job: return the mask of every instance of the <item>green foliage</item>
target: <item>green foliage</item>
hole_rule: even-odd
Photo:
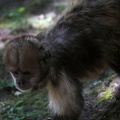
[[[118,74],[114,73],[110,75],[107,79],[108,82],[110,82],[118,76],[116,75]]]
[[[113,97],[112,90],[109,86],[102,94],[101,92],[101,97],[95,102],[98,104],[109,100]]]
[[[96,81],[92,84],[95,86],[98,86],[102,84],[102,81],[100,80]]]
[[[8,82],[7,82],[4,80],[0,79],[0,90],[8,87],[14,87],[14,84],[12,80]]]
[[[56,6],[57,11],[60,12],[64,10],[66,6],[64,5],[58,5],[60,6]]]
[[[18,10],[18,13],[22,13],[25,12],[25,8],[23,7],[19,7],[21,8],[18,8],[17,12]]]
[[[24,119],[26,116],[24,112],[24,108],[23,110],[24,107],[20,105],[24,102],[21,100],[17,102],[13,105],[15,106],[7,105],[4,104],[1,112],[2,116],[2,119],[6,120],[10,120],[8,119],[13,120],[24,120]]]
[[[95,88],[90,90],[90,91],[85,92],[85,94],[89,95],[93,95],[98,93],[98,91],[99,91],[97,87],[95,87]]]
[[[6,18],[9,19],[13,19],[11,20],[15,19],[13,20],[17,19],[21,19],[21,17],[23,17],[27,15],[27,14],[31,14],[33,10],[34,12],[35,10],[38,11],[38,8],[42,7],[43,5],[49,3],[47,2],[51,0],[33,0],[35,1],[31,0],[26,4],[23,0],[23,2],[19,1],[18,2],[15,7],[14,5],[15,3],[14,2],[12,3],[8,2],[9,5],[6,5],[6,7],[9,6],[8,9],[3,8],[5,9],[5,13],[3,14],[2,15],[2,16],[5,20]],[[19,2],[21,4],[22,2],[23,6],[19,5]],[[7,4],[7,2],[4,3]]]
[[[106,100],[110,99],[113,95],[112,92],[111,88],[110,88],[106,90],[103,95],[103,98]]]
[[[25,11],[25,8],[23,7],[19,7],[19,8],[11,10],[12,11],[9,11],[7,15],[6,16],[6,17],[10,18],[14,18],[17,19],[23,16]]]
[[[2,101],[0,102],[0,106],[2,106],[0,110],[0,114],[1,118],[0,120],[24,120],[29,119],[27,120],[35,119],[39,116],[43,116],[44,117],[50,115],[48,109],[47,111],[47,106],[48,102],[47,104],[46,92],[42,92],[38,93],[34,92],[30,94],[23,94],[23,95],[19,97],[14,97],[13,95],[12,99],[6,100],[7,101]]]

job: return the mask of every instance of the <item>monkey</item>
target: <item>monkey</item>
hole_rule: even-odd
[[[6,68],[10,73],[13,79],[15,87],[24,93],[30,91],[36,87],[46,88],[48,92],[49,105],[48,105],[53,114],[52,120],[79,120],[81,114],[84,107],[84,100],[82,91],[83,89],[82,80],[92,78],[98,76],[104,70],[111,69],[115,71],[119,76],[120,72],[120,0],[84,0],[81,2],[78,0],[77,4],[73,5],[73,7],[60,17],[56,22],[49,30],[39,34],[35,36],[26,35],[9,41],[5,46],[3,58]]]

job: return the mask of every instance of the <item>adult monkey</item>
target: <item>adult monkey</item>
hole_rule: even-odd
[[[48,91],[49,99],[49,106],[55,115],[52,119],[55,120],[79,120],[79,116],[83,108],[84,101],[82,95],[82,86],[79,79],[90,78],[95,76],[99,74],[103,69],[110,68],[114,69],[119,75],[120,71],[120,0],[84,0],[76,5],[67,12],[57,21],[55,26],[48,31],[47,33],[36,36],[24,36],[8,42],[6,45],[4,53],[4,60],[6,67],[11,74],[13,78],[15,86],[20,90],[24,92],[31,90],[35,86],[39,86],[46,87]]]

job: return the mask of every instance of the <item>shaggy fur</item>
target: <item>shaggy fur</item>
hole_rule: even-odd
[[[37,46],[32,39],[32,37],[28,36],[20,38],[23,42],[21,43],[24,44],[25,38],[29,38],[27,40],[28,44],[29,42],[39,50],[39,54],[38,57],[40,61],[39,66],[42,73],[40,76],[39,83],[45,81],[46,84],[44,84],[48,91],[49,99],[49,108],[53,111],[54,115],[53,120],[79,120],[79,116],[83,108],[84,102],[82,95],[82,86],[79,79],[90,78],[95,76],[99,74],[103,70],[109,68],[113,69],[120,75],[120,0],[83,0],[83,1],[75,5],[58,20],[54,27],[50,29],[46,34],[40,34],[34,38],[39,40]],[[37,80],[36,85],[39,84]],[[16,43],[17,41],[11,41]],[[9,47],[9,42],[8,45]]]

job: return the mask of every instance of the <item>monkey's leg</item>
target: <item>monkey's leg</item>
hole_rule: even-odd
[[[49,83],[47,87],[49,96],[49,108],[53,111],[54,115],[53,119],[51,120],[79,120],[79,117],[83,108],[84,104],[84,102],[82,94],[82,86],[80,82],[78,80],[74,79],[73,79],[65,74],[66,73],[61,73],[61,74],[58,80],[56,81],[58,82],[57,85],[52,84],[52,82]]]

